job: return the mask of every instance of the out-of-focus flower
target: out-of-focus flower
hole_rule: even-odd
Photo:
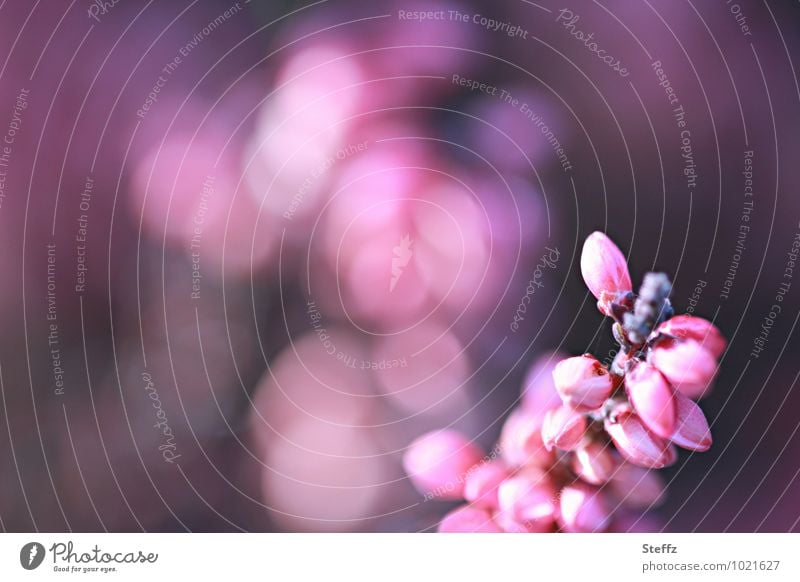
[[[332,167],[341,156],[348,155],[347,140],[353,124],[350,118],[357,115],[366,104],[367,79],[363,64],[348,46],[328,42],[313,44],[292,54],[278,71],[275,94],[261,106],[255,131],[248,146],[243,165],[244,178],[252,196],[268,216],[284,219],[283,226],[293,226],[313,215],[328,193]]]
[[[498,506],[500,511],[512,516],[517,522],[524,523],[532,522],[544,526],[552,524],[557,514],[555,491],[549,479],[543,476],[523,472],[504,481],[500,486],[498,492]]]
[[[392,488],[393,477],[387,457],[383,454],[373,426],[379,418],[367,376],[330,354],[316,333],[309,332],[298,337],[275,357],[256,389],[250,425],[250,437],[259,462],[261,496],[270,513],[270,521],[289,531],[346,531],[364,528],[375,513],[380,513],[381,502]],[[365,343],[345,327],[333,326],[327,330],[339,350],[353,358],[368,359]]]
[[[548,460],[551,455],[544,445],[541,431],[543,419],[538,415],[531,413],[524,409],[518,408],[507,418],[502,430],[499,445],[500,454],[510,467],[518,467],[528,465],[540,460]]]
[[[503,531],[495,524],[489,511],[483,508],[472,506],[461,506],[447,514],[442,520],[439,525],[439,531],[445,533],[499,533]]]
[[[258,205],[243,192],[238,190],[236,169],[230,159],[220,159],[222,146],[207,135],[196,136],[176,134],[170,136],[141,159],[132,174],[132,191],[128,201],[134,216],[138,217],[143,230],[152,238],[182,249],[191,259],[198,276],[243,276],[259,270],[276,254],[278,238],[274,224],[268,217],[260,217]]]
[[[468,393],[468,378],[470,374],[470,361],[459,338],[441,322],[431,318],[404,332],[384,336],[373,343],[371,361],[377,363],[373,372],[376,386],[403,415],[423,415],[440,419],[448,418],[463,414],[469,407],[471,400]]]
[[[564,530],[570,532],[598,532],[603,531],[608,527],[611,517],[604,498],[599,489],[583,484],[575,484],[566,487],[561,491],[560,500],[559,522]]]
[[[473,468],[466,476],[464,488],[464,498],[475,505],[484,505],[488,507],[496,507],[498,502],[498,487],[509,477],[510,472],[506,466],[500,461],[490,461],[492,462],[482,463]]]
[[[416,440],[410,445],[403,458],[403,465],[415,486],[422,492],[444,499],[456,499],[463,498],[466,472],[481,460],[483,453],[478,447],[458,432],[451,430],[441,430],[424,435]]]

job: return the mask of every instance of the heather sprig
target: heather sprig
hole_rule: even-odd
[[[521,405],[507,418],[496,450],[499,457],[488,459],[476,445],[454,431],[436,431],[414,441],[405,454],[405,468],[416,487],[427,496],[464,499],[467,503],[450,512],[438,525],[441,532],[484,532],[615,531],[639,522],[629,512],[652,507],[663,498],[663,483],[653,470],[668,466],[678,460],[676,446],[695,451],[707,451],[712,442],[709,426],[701,408],[692,400],[707,395],[717,371],[717,362],[727,343],[717,328],[705,319],[687,315],[674,316],[669,297],[673,286],[665,273],[647,273],[636,295],[622,251],[604,234],[596,231],[586,239],[581,256],[581,273],[588,288],[596,298],[599,311],[613,320],[612,335],[621,348],[608,368],[590,353],[558,360],[552,354],[534,364],[524,385]]]

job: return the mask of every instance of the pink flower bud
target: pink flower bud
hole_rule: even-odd
[[[542,437],[544,445],[548,451],[556,448],[567,451],[575,449],[581,442],[587,426],[586,418],[581,414],[566,406],[561,406],[546,413],[542,428]]]
[[[613,391],[613,379],[609,373],[596,358],[588,354],[561,360],[554,370],[553,376],[556,387],[564,403],[579,412],[589,412],[600,408]]]
[[[500,436],[499,447],[501,455],[509,466],[514,467],[535,464],[543,465],[549,463],[552,456],[543,445],[541,432],[542,420],[541,415],[524,409],[518,408],[511,413],[504,425]]]
[[[595,485],[601,485],[607,482],[613,476],[618,463],[612,454],[610,445],[596,442],[589,442],[589,443],[575,450],[572,461],[572,467],[574,472],[585,482]]]
[[[717,359],[722,355],[726,346],[726,341],[719,330],[710,322],[702,318],[689,315],[677,315],[660,324],[656,331],[660,333],[684,340],[690,339],[698,342]]]
[[[482,451],[462,434],[452,430],[441,430],[425,434],[414,441],[405,452],[403,463],[406,472],[419,492],[443,499],[459,499],[463,497],[465,473],[483,457]]]
[[[523,523],[528,522],[542,526],[551,524],[554,520],[557,512],[555,496],[555,492],[549,480],[546,476],[539,477],[524,473],[505,480],[498,489],[499,510],[511,516],[517,521]]]
[[[675,443],[684,448],[701,452],[709,449],[712,443],[712,439],[707,421],[704,414],[698,405],[688,398],[681,394],[677,394],[677,420],[675,430],[670,439]]]
[[[716,372],[716,359],[712,353],[695,340],[667,340],[658,343],[648,355],[648,361],[654,366],[674,385],[706,385],[711,382]]]
[[[675,428],[676,414],[676,406],[672,388],[662,374],[655,368],[645,363],[639,363],[625,376],[625,386],[630,402],[645,426],[657,435],[664,438],[670,438]]]
[[[664,467],[670,459],[670,454],[668,450],[668,442],[648,431],[637,415],[624,404],[610,414],[605,423],[605,430],[611,437],[621,455],[630,462],[643,467],[658,468]]]
[[[485,509],[476,507],[469,505],[463,505],[446,514],[439,524],[438,531],[444,533],[502,533],[502,530],[495,524],[489,511]]]
[[[584,244],[581,256],[581,270],[584,281],[591,292],[597,299],[602,299],[604,294],[628,293],[633,289],[625,257],[620,250],[604,233],[596,231],[587,238]]]
[[[596,532],[603,531],[608,527],[610,520],[610,514],[600,490],[581,483],[577,483],[566,487],[560,493],[560,510],[559,523],[566,532]]]
[[[662,478],[654,471],[628,463],[622,463],[615,472],[610,482],[610,489],[622,504],[633,509],[646,509],[658,505],[663,499],[665,495],[665,487]]]
[[[492,508],[496,508],[498,504],[497,495],[498,486],[510,475],[508,469],[500,461],[494,461],[477,465],[466,475],[464,490],[464,498],[476,506]]]

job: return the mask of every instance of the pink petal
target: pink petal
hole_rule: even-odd
[[[725,349],[727,342],[717,327],[710,322],[702,318],[689,315],[677,315],[659,325],[656,331],[680,339],[691,339],[697,341],[717,359],[721,356]]]
[[[662,374],[655,368],[645,363],[639,363],[625,377],[626,391],[630,401],[645,426],[657,435],[666,438],[670,438],[675,428],[676,416],[676,406],[672,388]]]
[[[567,358],[558,363],[553,372],[553,378],[557,389],[564,403],[579,412],[589,412],[600,408],[613,391],[613,379],[609,373],[595,357],[588,355]]]
[[[542,437],[545,447],[549,450],[556,448],[567,451],[575,449],[580,444],[586,429],[587,424],[585,416],[566,406],[561,406],[546,413],[542,429]]]
[[[583,278],[588,288],[596,298],[600,299],[603,292],[616,294],[629,292],[633,289],[626,261],[620,249],[603,233],[598,231],[591,234],[586,240],[583,247],[581,258],[581,270]]]
[[[610,520],[610,513],[599,489],[582,484],[574,484],[564,488],[560,495],[560,511],[559,522],[563,529],[569,532],[592,532],[603,531],[608,527]]]
[[[512,412],[504,424],[499,441],[499,449],[503,459],[512,467],[517,467],[532,464],[548,464],[553,456],[548,452],[543,443],[541,434],[542,416],[524,409],[518,408]]]
[[[653,468],[661,468],[665,466],[670,457],[668,450],[668,442],[648,431],[637,415],[630,411],[623,411],[611,415],[605,422],[605,430],[610,435],[620,454],[630,462],[641,466]]]
[[[521,474],[504,481],[500,486],[498,492],[499,510],[512,516],[516,521],[524,523],[530,522],[535,524],[544,525],[551,524],[554,520],[556,509],[555,491],[546,477],[537,478],[526,474]]]
[[[704,398],[709,395],[713,386],[714,377],[709,382],[697,384],[683,383],[674,384],[673,388],[692,400],[698,400]]]
[[[464,490],[464,498],[476,506],[492,508],[496,508],[498,504],[497,495],[498,486],[510,475],[508,469],[500,461],[494,461],[477,465],[466,475]]]
[[[612,454],[610,445],[596,442],[591,442],[586,445],[575,450],[573,455],[572,466],[573,470],[579,478],[588,483],[595,485],[601,485],[607,482],[613,476],[618,463]]]
[[[488,510],[467,505],[459,507],[445,515],[439,524],[438,531],[444,533],[501,533],[502,531],[494,522],[490,513]]]
[[[654,366],[674,385],[707,385],[712,381],[716,371],[716,359],[712,353],[695,340],[667,340],[658,343],[648,356],[648,361]]]
[[[463,497],[465,473],[483,457],[483,452],[463,435],[453,430],[440,430],[426,434],[412,442],[406,451],[403,460],[404,469],[419,492],[443,499],[459,499]]]
[[[712,443],[712,439],[707,421],[704,414],[698,405],[681,394],[677,394],[677,417],[676,428],[670,439],[676,444],[684,448],[701,452],[709,449]]]

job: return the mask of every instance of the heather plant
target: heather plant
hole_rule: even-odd
[[[590,532],[647,529],[647,522],[640,513],[657,505],[664,495],[664,483],[654,470],[674,464],[678,457],[676,446],[693,451],[706,451],[712,443],[709,425],[696,400],[707,394],[717,372],[717,363],[727,343],[713,323],[699,317],[674,314],[670,300],[671,282],[665,273],[646,273],[636,294],[622,251],[604,234],[596,231],[585,240],[580,263],[584,282],[597,300],[598,310],[612,320],[612,334],[620,349],[607,367],[591,354],[564,357],[552,353],[536,361],[527,375],[520,404],[506,419],[499,442],[490,456],[463,435],[453,430],[433,431],[414,441],[405,452],[404,466],[416,488],[429,499],[464,500],[464,504],[449,512],[440,522],[439,530],[445,532]]]

